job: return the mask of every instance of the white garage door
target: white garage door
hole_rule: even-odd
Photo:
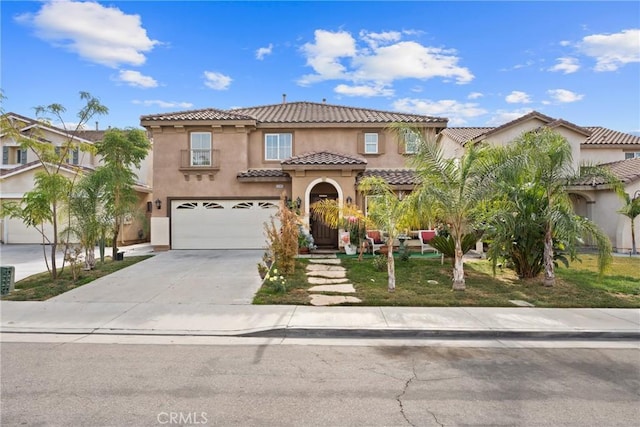
[[[266,240],[264,232],[264,223],[269,221],[271,217],[277,213],[277,202],[252,200],[173,200],[172,205],[171,227],[172,231],[172,249],[258,249],[266,247]]]
[[[26,226],[21,219],[13,218],[5,218],[3,222],[3,234],[2,239],[4,243],[19,244],[43,244],[43,239],[41,233],[35,228]],[[46,224],[44,228],[45,232],[50,239],[53,235],[53,228],[51,224]]]

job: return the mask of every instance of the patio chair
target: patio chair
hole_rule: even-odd
[[[366,230],[366,239],[368,240],[372,255],[379,251],[381,247],[385,245],[385,243],[382,239],[382,232],[379,230]]]
[[[419,230],[418,235],[421,247],[421,254],[424,254],[425,250],[429,251],[438,252],[435,248],[432,247],[429,243],[433,237],[435,237],[437,233],[436,230]]]

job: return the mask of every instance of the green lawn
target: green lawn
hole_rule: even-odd
[[[88,283],[94,280],[149,258],[153,255],[148,255],[144,256],[126,256],[123,261],[112,262],[111,258],[107,258],[104,263],[98,262],[94,270],[88,271],[81,271],[77,280],[73,282],[71,272],[68,265],[55,282],[51,280],[50,274],[48,272],[36,274],[28,277],[15,283],[15,290],[8,295],[2,296],[2,300],[25,301],[43,301]]]
[[[558,268],[557,273],[558,279],[555,287],[550,288],[544,287],[539,279],[526,281],[519,280],[511,270],[501,270],[493,277],[490,262],[482,260],[464,262],[467,290],[463,292],[455,292],[451,290],[452,271],[449,259],[441,266],[439,258],[413,256],[407,262],[396,258],[396,290],[393,294],[387,291],[387,271],[376,271],[370,256],[359,262],[356,257],[341,257],[343,266],[347,268],[347,276],[356,289],[356,295],[364,302],[354,305],[377,306],[432,306],[436,307],[469,306],[514,307],[510,300],[524,300],[538,307],[616,307],[621,308],[640,307],[640,258],[615,257],[613,267],[602,277],[598,276],[595,266],[595,256],[583,254],[582,261],[573,263],[570,268]],[[257,293],[254,304],[308,304],[309,299],[304,271],[307,260],[300,259],[294,276],[288,279],[288,292],[279,294],[265,286]],[[437,284],[427,282],[436,280]]]

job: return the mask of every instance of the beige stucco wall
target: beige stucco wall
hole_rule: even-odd
[[[465,149],[461,144],[456,141],[445,135],[441,135],[439,142],[442,152],[444,158],[461,158],[465,151]]]
[[[533,118],[527,121],[505,129],[489,136],[486,142],[497,145],[506,145],[519,137],[524,133],[534,130],[547,123],[535,118]],[[581,161],[580,145],[586,138],[585,136],[565,127],[560,126],[552,129],[561,135],[567,140],[571,147],[573,160],[572,165],[574,171],[578,171]]]
[[[587,202],[583,201],[576,206],[576,213],[580,215],[585,216],[595,222],[609,238],[612,244],[614,251],[621,252],[629,252],[632,246],[631,231],[631,223],[628,218],[618,213],[618,210],[622,208],[623,203],[619,196],[612,191],[607,189],[595,189],[575,192],[582,195]],[[640,181],[636,181],[635,183],[627,184],[624,191],[632,197],[636,191],[640,190]],[[635,221],[636,230],[640,229],[640,216]],[[638,231],[636,232],[637,244],[640,245]]]
[[[623,160],[625,159],[625,151],[640,151],[640,145],[636,150],[632,149],[617,147],[598,148],[586,146],[582,146],[581,152],[581,156],[583,164],[600,164],[613,162]]]

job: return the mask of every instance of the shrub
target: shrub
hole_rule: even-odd
[[[373,258],[373,265],[376,270],[381,272],[386,270],[387,268],[387,256],[383,255],[378,255]]]
[[[276,215],[279,219],[279,228],[276,223],[273,217],[270,222],[265,224],[265,230],[269,244],[269,250],[275,259],[275,261],[281,269],[284,275],[288,275],[293,273],[295,269],[295,258],[298,253],[298,239],[299,231],[298,224],[299,222],[296,213],[287,207],[284,192],[280,200],[278,215]]]

